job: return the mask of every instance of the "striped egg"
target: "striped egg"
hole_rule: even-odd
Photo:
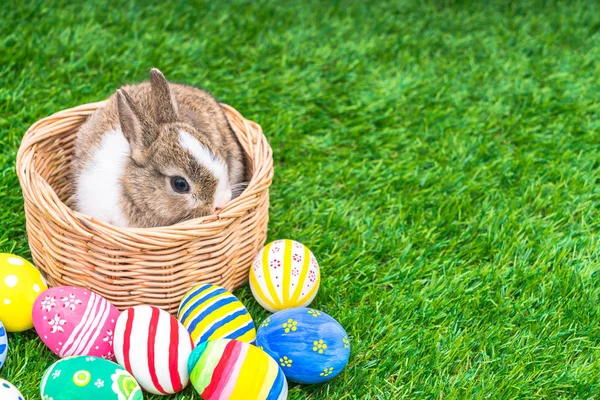
[[[254,323],[246,308],[235,296],[223,288],[212,284],[201,284],[191,289],[184,297],[178,311],[177,317],[189,332],[196,346],[203,342],[222,338],[233,339],[245,342],[254,343],[256,336],[256,331]]]
[[[8,351],[8,339],[6,331],[1,321],[0,322],[0,368],[2,367],[6,359]]]
[[[124,311],[116,322],[114,345],[115,353],[118,363],[133,375],[142,388],[151,393],[162,395],[177,393],[185,388],[189,381],[189,376],[187,368],[187,361],[193,349],[193,343],[189,334],[183,325],[174,317],[164,311],[152,306],[135,306]]]
[[[213,341],[203,342],[192,352],[188,364],[192,384],[203,400],[216,399],[225,400],[232,399],[244,400],[248,399],[259,400],[287,400],[288,386],[284,374],[277,364],[268,354],[256,347],[247,343],[228,339],[219,339]]]
[[[256,257],[250,271],[250,287],[255,298],[267,311],[274,312],[283,309],[308,306],[316,296],[320,282],[320,270],[316,259],[307,246],[295,241],[286,239],[272,242],[265,246]]]
[[[48,289],[41,293],[34,302],[32,316],[35,330],[48,348],[60,357],[88,355],[110,359],[114,359],[113,338],[116,321],[120,314],[116,307],[103,297],[87,289],[68,286],[61,286]]]

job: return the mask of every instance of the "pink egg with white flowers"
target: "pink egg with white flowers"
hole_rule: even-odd
[[[86,355],[99,357],[111,360],[114,359],[113,339],[116,322],[120,314],[116,307],[103,297],[87,289],[68,286],[61,286],[48,289],[40,294],[34,303],[33,312],[33,323],[38,334],[47,347],[60,357],[79,356]]]

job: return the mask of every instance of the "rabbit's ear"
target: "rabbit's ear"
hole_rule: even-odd
[[[139,114],[132,99],[126,91],[119,89],[116,94],[117,98],[117,104],[119,120],[122,132],[129,143],[131,150],[131,156],[136,163],[143,163],[145,156],[145,150],[153,144],[155,137],[149,134],[150,130],[144,128]]]
[[[151,86],[152,100],[154,107],[154,117],[157,123],[163,123],[176,122],[178,119],[178,107],[174,96],[165,77],[162,72],[155,68],[152,68],[149,74]]]

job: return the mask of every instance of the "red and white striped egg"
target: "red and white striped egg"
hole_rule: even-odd
[[[120,314],[116,307],[103,297],[87,289],[68,286],[61,286],[48,289],[40,294],[34,302],[32,315],[34,326],[38,334],[47,347],[60,357],[88,355],[109,359],[114,359],[113,344],[113,337],[116,322]]]
[[[115,329],[115,339],[114,346],[117,362],[132,374],[143,389],[153,394],[164,395],[176,393],[184,389],[189,382],[187,363],[193,348],[193,342],[187,330],[175,317],[156,307],[143,305],[130,308],[124,311],[118,319]]]

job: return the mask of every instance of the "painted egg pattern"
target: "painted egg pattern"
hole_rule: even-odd
[[[24,396],[20,392],[13,384],[5,380],[0,378],[0,399],[5,400],[24,400]]]
[[[18,332],[33,328],[32,311],[34,301],[41,292],[48,289],[39,271],[31,263],[24,259],[13,254],[0,253],[0,319],[3,323],[5,328],[8,332]]]
[[[179,308],[177,317],[189,332],[196,346],[203,342],[222,338],[233,339],[251,343],[255,342],[256,334],[255,325],[250,315],[245,307],[234,295],[223,288],[212,284],[203,284],[195,287],[185,295]]]
[[[98,294],[86,289],[67,286],[63,286],[48,289],[35,300],[33,311],[33,320],[36,331],[47,347],[60,357],[88,355],[110,359],[114,359],[113,342],[115,325],[120,313],[110,302]]]
[[[91,356],[66,357],[54,363],[47,369],[42,378],[40,386],[41,399],[46,400],[89,400],[93,399],[112,400],[143,400],[143,395],[140,387],[131,374],[117,364],[108,360]]]
[[[190,380],[187,368],[187,361],[193,349],[193,342],[185,327],[174,317],[164,311],[152,306],[135,306],[124,311],[118,319],[115,330],[114,348],[117,362],[134,376],[143,389],[154,394],[172,394],[183,390]]]
[[[8,339],[6,330],[3,325],[1,321],[0,322],[0,367],[1,369],[6,359],[8,351]]]
[[[225,400],[245,400],[249,399],[264,400],[287,400],[288,386],[284,375],[275,361],[264,352],[256,347],[244,342],[227,339],[219,339],[213,341],[203,342],[192,352],[188,364],[192,385],[204,400],[214,399]]]
[[[320,282],[320,270],[317,260],[309,249],[301,243],[289,239],[270,242],[259,252],[250,270],[250,286],[255,299],[266,309],[271,312],[289,308],[308,306],[316,296]]]
[[[308,308],[297,308],[278,312],[267,318],[260,326],[257,333],[257,345],[272,357],[279,362],[287,378],[298,383],[311,384],[324,382],[333,378],[341,372],[347,364],[350,354],[350,342],[344,329],[336,320],[323,312]]]

